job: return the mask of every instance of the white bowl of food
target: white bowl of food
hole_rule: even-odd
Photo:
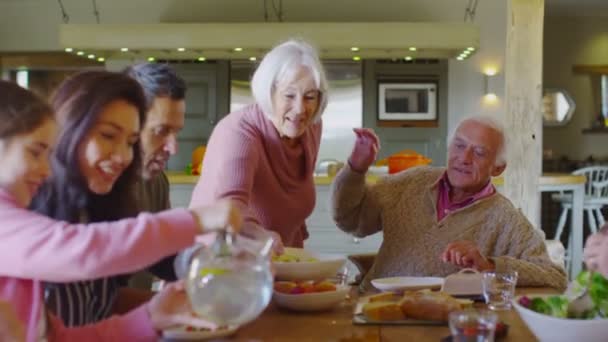
[[[276,304],[280,307],[296,311],[320,311],[333,309],[343,301],[350,291],[350,287],[345,285],[336,285],[327,281],[315,282],[310,281],[304,282],[279,281],[275,283],[275,289],[273,294],[273,298]]]
[[[277,280],[320,280],[335,277],[340,268],[345,264],[346,258],[313,253],[299,248],[285,248],[284,254],[272,258],[275,271],[275,276]]]
[[[536,337],[542,342],[549,341],[553,342],[568,341],[602,342],[608,340],[608,319],[577,319],[559,318],[546,314],[537,312],[530,308],[520,304],[521,297],[527,297],[528,299],[541,298],[545,300],[552,296],[546,295],[528,295],[526,296],[518,296],[513,301],[514,306],[521,318]]]

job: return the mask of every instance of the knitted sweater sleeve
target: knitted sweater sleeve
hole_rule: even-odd
[[[518,272],[518,286],[547,286],[562,290],[566,288],[567,284],[567,278],[563,267],[551,261],[544,242],[544,233],[538,229],[534,229],[530,223],[521,215],[517,216],[513,220],[501,235],[498,241],[498,246],[502,245],[506,252],[504,255],[491,258],[495,262],[496,271],[514,270]]]
[[[366,185],[365,180],[365,174],[363,174],[353,171],[347,163],[337,175],[334,180],[331,186],[331,209],[333,218],[339,228],[344,231],[359,237],[364,237],[375,233],[381,230],[381,205],[377,195],[378,189],[381,185],[377,184],[371,185]]]

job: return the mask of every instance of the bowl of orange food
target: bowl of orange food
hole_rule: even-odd
[[[346,297],[351,287],[344,285],[338,285],[328,281],[277,281],[274,285],[273,299],[278,306],[288,309],[298,311],[319,311],[332,309],[342,302]]]

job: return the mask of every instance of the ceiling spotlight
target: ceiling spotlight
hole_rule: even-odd
[[[240,52],[243,51],[243,48],[239,47],[238,47],[234,48],[235,53],[236,52]]]
[[[149,62],[154,62],[155,60],[155,58],[153,57],[148,57],[147,60]]]
[[[250,61],[256,61],[257,59],[257,58],[252,56],[252,57],[249,58]]]
[[[105,60],[105,58],[104,57],[101,57],[97,58],[97,61],[100,62],[104,62]]]
[[[469,47],[465,50],[472,51],[470,52],[475,51],[475,48],[473,47]]]
[[[351,47],[350,50],[354,52],[360,51],[360,48],[358,47]]]
[[[79,56],[83,56],[85,54],[84,51],[78,51],[77,54]]]
[[[124,47],[119,50],[122,52],[127,52],[130,50],[128,48]]]
[[[199,56],[197,60],[200,62],[202,62],[206,61],[206,58],[202,56],[200,58]]]
[[[86,57],[89,59],[95,59],[95,55],[94,54],[90,54]]]
[[[417,48],[415,47],[411,47],[410,46],[409,51],[417,51]]]
[[[462,56],[458,56],[456,59],[460,61],[464,60],[464,59]]]
[[[73,49],[71,48],[65,48],[65,52],[69,52],[67,53],[73,52]]]
[[[360,61],[361,59],[361,57],[359,56],[354,56],[353,55],[352,60],[356,61]]]
[[[403,60],[407,61],[411,61],[413,58],[411,56],[407,56],[403,58],[405,59]]]
[[[462,54],[468,56],[471,52],[472,51],[466,50],[462,52]]]
[[[178,48],[177,47],[177,51],[182,52],[184,52],[186,49],[182,47]]]

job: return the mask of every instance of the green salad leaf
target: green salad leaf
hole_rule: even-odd
[[[561,318],[593,319],[596,318],[608,318],[608,280],[599,273],[594,272],[589,279],[589,271],[582,271],[576,278],[571,285],[572,292],[569,296],[578,296],[586,287],[593,303],[593,308],[585,312],[580,316],[576,317],[572,317],[568,315],[568,306],[569,300],[566,295],[544,297],[527,298],[524,300],[520,300],[520,304],[525,306],[536,312]]]
[[[531,299],[530,309],[531,309],[537,312],[549,315],[556,317],[565,318],[567,317],[568,299],[564,296],[552,296],[545,298],[541,298],[537,297]]]

